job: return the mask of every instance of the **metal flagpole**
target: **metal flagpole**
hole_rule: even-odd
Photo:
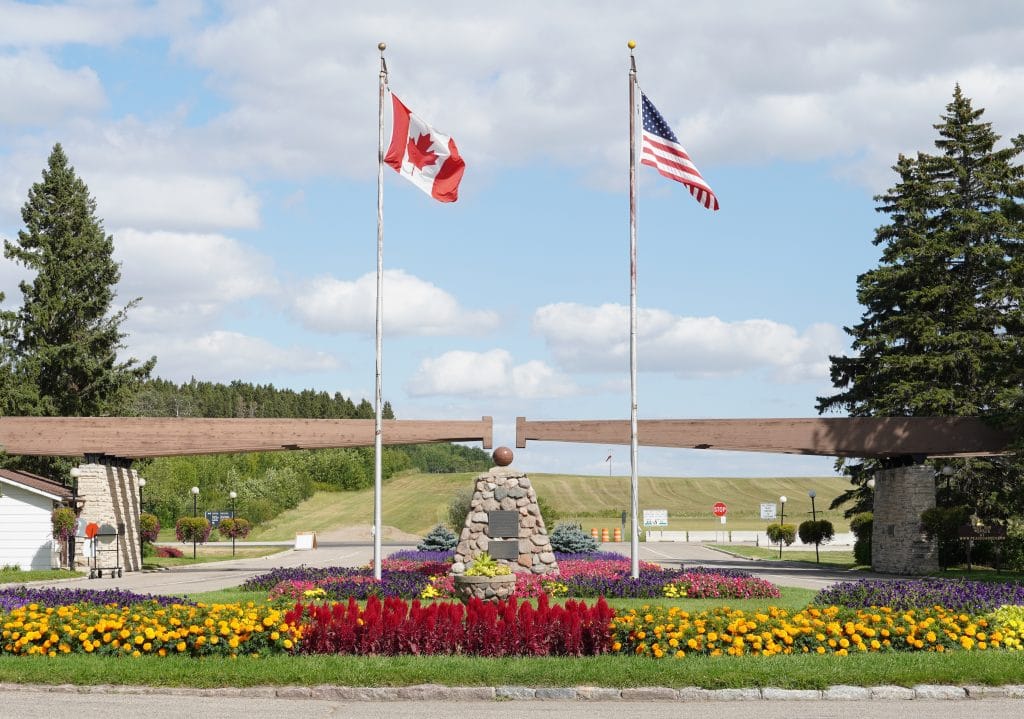
[[[376,356],[375,371],[375,412],[373,542],[373,577],[380,581],[382,570],[382,548],[381,544],[382,522],[382,355],[383,271],[383,214],[384,104],[388,78],[384,52],[387,45],[382,42],[377,45],[381,55],[379,82],[378,125],[377,246],[377,267],[375,343]]]
[[[635,101],[636,67],[633,52],[637,43],[631,39],[628,43],[630,51],[629,94],[629,155],[630,159],[629,174],[630,234],[630,395],[631,403],[630,420],[631,442],[630,458],[631,466],[631,577],[639,578],[638,475],[638,413],[637,390],[637,272],[636,191],[636,105]]]

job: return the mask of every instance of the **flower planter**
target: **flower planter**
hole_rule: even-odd
[[[456,595],[462,602],[467,603],[473,596],[483,600],[499,600],[508,598],[514,592],[516,585],[516,575],[514,574],[500,575],[492,577],[480,576],[454,575],[454,590]]]

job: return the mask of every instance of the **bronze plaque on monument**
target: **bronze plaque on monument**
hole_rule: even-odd
[[[488,554],[495,559],[502,559],[511,561],[515,561],[519,559],[518,540],[506,541],[492,541],[488,541]]]
[[[488,511],[488,536],[494,538],[500,538],[513,537],[518,538],[519,534],[519,513],[516,511]]]

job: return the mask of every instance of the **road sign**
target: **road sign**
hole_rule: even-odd
[[[727,507],[725,503],[721,502],[716,502],[713,506],[713,512],[716,517],[724,517],[727,513]]]
[[[776,510],[777,508],[775,503],[760,503],[760,518],[766,520],[772,520],[776,519]]]
[[[206,518],[210,523],[213,528],[217,528],[222,520],[231,518],[231,511],[206,511],[205,514]]]

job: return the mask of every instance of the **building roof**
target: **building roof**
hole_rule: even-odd
[[[71,489],[58,482],[32,473],[7,469],[0,469],[0,481],[19,485],[31,491],[57,497],[62,500],[70,500],[74,497]]]

